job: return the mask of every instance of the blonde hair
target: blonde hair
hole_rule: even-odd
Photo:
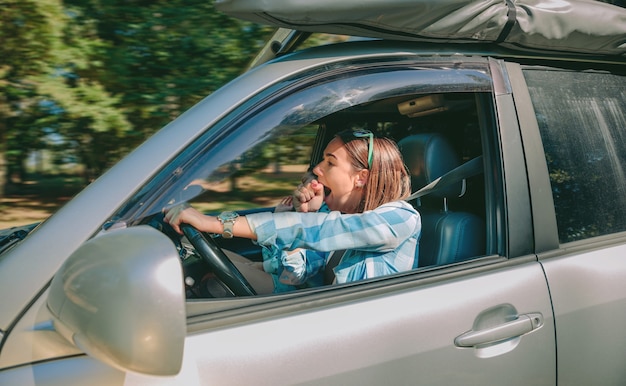
[[[365,169],[369,169],[368,179],[364,186],[364,196],[356,212],[372,210],[386,203],[403,199],[411,195],[411,183],[409,174],[397,145],[393,140],[386,138],[373,138],[373,155],[371,168],[368,168],[369,137],[356,137],[351,130],[346,130],[335,135],[343,142],[352,162],[352,166],[358,171]]]

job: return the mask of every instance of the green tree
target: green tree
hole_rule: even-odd
[[[0,66],[0,139],[3,147],[0,151],[0,187],[4,184],[5,154],[10,154],[10,164],[17,175],[24,175],[24,162],[31,150],[50,145],[44,139],[52,133],[63,140],[56,147],[74,155],[85,165],[87,179],[95,178],[130,149],[195,103],[240,73],[272,29],[238,21],[216,12],[209,1],[74,1],[46,0],[37,1],[0,0],[0,36],[3,42],[0,53],[6,59]]]
[[[150,1],[91,1],[76,0],[68,2],[75,11],[74,23],[93,26],[94,39],[104,42],[103,48],[93,60],[101,63],[100,68],[78,69],[75,73],[81,78],[97,79],[113,95],[119,96],[120,104],[134,130],[126,139],[128,144],[133,146],[140,142],[197,102],[239,74],[261,45],[270,29],[235,20],[217,12],[210,1],[190,0]]]
[[[96,57],[101,44],[85,33],[86,28],[78,28],[70,23],[71,18],[59,0],[27,1],[0,0],[1,12],[0,34],[4,44],[0,46],[0,53],[6,60],[0,69],[0,132],[3,149],[0,153],[0,186],[4,191],[5,173],[8,170],[23,179],[24,173],[24,163],[30,151],[46,146],[44,138],[53,131],[75,144],[73,148],[85,150],[83,155],[79,153],[88,171],[98,174],[102,172],[102,163],[90,155],[102,153],[102,141],[94,140],[105,135],[109,147],[115,139],[122,140],[120,135],[114,136],[109,133],[117,133],[128,124],[116,105],[117,99],[113,97],[95,80],[77,78],[73,70],[93,67],[92,58]]]
[[[43,72],[51,53],[54,26],[51,19],[58,13],[58,2],[54,0],[0,0],[0,55],[1,59],[0,64],[0,195],[5,191],[7,164],[6,160],[8,139],[15,134],[15,130],[10,125],[11,121],[19,120],[23,122],[28,121],[29,113],[36,104],[36,86],[31,78]],[[29,126],[24,124],[21,128]]]

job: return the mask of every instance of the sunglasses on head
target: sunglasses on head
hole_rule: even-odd
[[[371,169],[372,165],[373,155],[373,140],[374,136],[372,132],[368,130],[355,130],[357,131],[353,131],[353,135],[357,138],[367,138],[369,139],[368,144],[368,169]]]

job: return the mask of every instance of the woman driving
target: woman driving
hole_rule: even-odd
[[[410,195],[410,178],[395,142],[386,138],[375,138],[371,132],[346,130],[339,133],[330,141],[324,151],[323,160],[312,169],[317,178],[302,184],[296,190],[291,200],[296,211],[267,212],[240,216],[230,211],[217,216],[205,215],[190,207],[178,206],[167,211],[165,220],[180,234],[180,223],[190,224],[200,231],[252,239],[263,248],[264,262],[260,265],[233,253],[228,253],[229,257],[258,293],[283,292],[299,288],[322,285],[329,280],[324,278],[324,269],[333,258],[333,252],[341,251],[340,259],[332,271],[335,283],[345,283],[409,270],[417,266],[417,255],[421,224],[418,212],[403,199]]]

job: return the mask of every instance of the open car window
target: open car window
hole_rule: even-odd
[[[176,158],[117,213],[105,227],[151,224],[165,231],[161,221],[163,208],[187,202],[204,213],[217,214],[225,210],[233,210],[243,214],[264,211],[273,211],[282,198],[291,193],[306,172],[320,160],[324,148],[336,133],[345,129],[367,129],[379,136],[389,137],[399,143],[413,135],[434,134],[446,139],[461,164],[481,155],[485,134],[491,122],[484,117],[492,114],[492,83],[486,62],[468,62],[451,68],[448,63],[434,63],[426,65],[396,59],[387,63],[359,63],[335,69],[315,69],[283,82],[247,101],[200,137]],[[443,209],[470,213],[486,224],[486,217],[494,215],[486,208],[485,184],[481,175],[463,182],[463,190],[450,197],[424,197],[415,203],[425,219],[427,211],[439,212]],[[190,245],[183,240],[175,240],[180,250],[189,284],[201,281],[207,270]],[[251,241],[237,238],[227,239],[212,235],[219,246],[255,261],[262,261],[261,249]],[[478,257],[493,252],[493,247],[485,244],[485,228],[483,224]],[[436,258],[424,257],[419,268],[447,263]],[[413,192],[422,186],[413,186]]]

